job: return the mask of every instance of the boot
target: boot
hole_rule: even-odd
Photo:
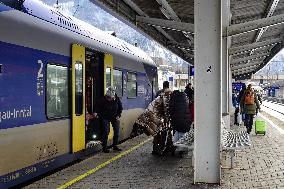
[[[111,151],[105,147],[104,147],[102,151],[105,153],[109,153]]]
[[[118,146],[113,146],[113,150],[116,151],[121,151],[123,150],[117,147]]]

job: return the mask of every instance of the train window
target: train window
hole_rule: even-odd
[[[77,61],[75,64],[75,114],[78,115],[82,115],[83,113],[83,66],[81,62]]]
[[[123,95],[123,76],[122,71],[118,70],[114,70],[113,79],[114,83],[115,91],[118,97],[122,97]]]
[[[110,67],[106,67],[105,75],[106,77],[106,88],[110,87],[111,85],[111,68]]]
[[[137,78],[135,73],[128,73],[127,76],[127,97],[130,98],[136,98],[137,96]]]
[[[46,112],[48,119],[55,118],[65,117],[69,115],[69,109],[68,88],[68,69],[66,66],[62,66],[51,64],[47,64],[47,68],[46,99]]]
[[[0,64],[0,75],[2,72],[2,64]]]

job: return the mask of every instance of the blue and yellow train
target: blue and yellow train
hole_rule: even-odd
[[[117,95],[121,98],[124,110],[121,119],[120,141],[129,137],[135,120],[153,98],[157,84],[157,67],[149,56],[142,50],[77,19],[64,14],[54,8],[48,6],[37,0],[0,0],[0,133],[0,188],[7,188],[23,182],[78,159],[83,157],[88,149],[87,145],[88,139],[86,131],[86,113],[93,111],[96,103],[104,94],[107,86],[115,86]],[[94,131],[99,130],[99,124],[94,124]],[[94,140],[100,138],[94,134]]]

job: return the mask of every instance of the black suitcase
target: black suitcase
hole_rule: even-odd
[[[166,128],[157,133],[154,137],[153,142],[153,149],[152,154],[155,155],[164,155],[168,152],[173,152],[175,149],[174,145],[173,147],[172,135],[171,130]]]

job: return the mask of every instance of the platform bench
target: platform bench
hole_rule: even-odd
[[[231,165],[230,168],[233,168],[234,162],[235,152],[236,150],[240,150],[248,147],[251,145],[251,141],[249,136],[246,131],[235,132],[227,129],[222,124],[221,131],[222,132],[221,139],[221,147],[223,151],[228,151],[230,154],[231,161]]]
[[[235,132],[227,129],[225,128],[224,124],[222,124],[221,129],[221,150],[223,151],[227,151],[230,153],[231,163],[231,167],[229,168],[233,168],[235,153],[236,150],[240,150],[248,147],[251,145],[251,141],[246,131]],[[187,148],[189,150],[193,150],[194,148],[194,129],[191,128],[189,132],[185,133],[184,137],[183,137],[176,142],[175,141],[174,146],[183,148]]]

